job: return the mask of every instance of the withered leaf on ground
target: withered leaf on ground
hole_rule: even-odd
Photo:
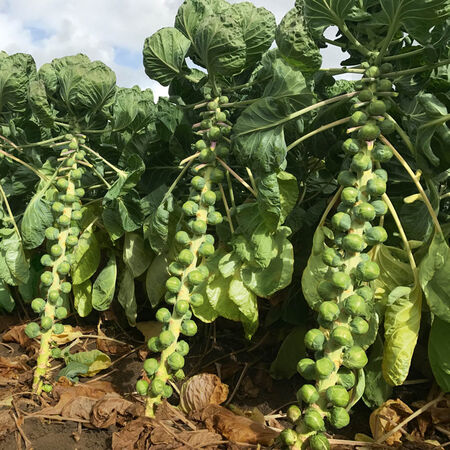
[[[14,342],[19,344],[23,347],[27,347],[34,341],[28,337],[25,333],[25,324],[21,324],[23,325],[18,325],[11,327],[8,331],[3,334],[3,342]]]
[[[9,357],[0,357],[0,385],[5,385],[18,382],[19,381],[23,382],[30,378],[31,378],[31,371],[30,367],[26,363],[29,358],[25,355],[19,355],[21,356]]]
[[[11,410],[7,409],[1,409],[0,412],[0,438],[13,431],[16,427],[14,420],[12,416]]]
[[[113,433],[112,438],[112,450],[145,450],[150,448],[150,436],[152,428],[152,420],[146,417],[140,417],[128,423],[118,432]]]
[[[169,450],[189,450],[201,448],[206,450],[217,448],[217,443],[223,441],[222,437],[218,434],[205,429],[201,430],[191,431],[179,430],[178,428],[163,424],[160,422],[155,424],[155,427],[151,434],[152,449],[157,447],[158,445],[165,446],[163,448]]]

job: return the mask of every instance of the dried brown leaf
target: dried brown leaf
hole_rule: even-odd
[[[3,409],[5,410],[0,410],[0,438],[11,432],[16,429],[16,426],[14,420],[12,416],[11,410],[7,409]]]
[[[91,419],[91,423],[98,428],[106,428],[117,423],[123,423],[123,416],[130,416],[135,417],[144,411],[139,408],[136,404],[124,399],[117,394],[113,393],[105,394],[105,397],[95,403],[92,409]]]
[[[207,429],[192,431],[181,431],[174,427],[159,423],[155,427],[151,435],[151,441],[154,446],[160,445],[164,445],[164,449],[171,450],[176,450],[209,449],[213,449],[217,448],[217,443],[222,441],[222,437],[217,433],[206,430]]]
[[[224,402],[227,398],[229,389],[227,385],[222,383],[219,377],[213,374],[203,373],[189,378],[183,385],[181,389],[180,400],[180,407],[184,412],[189,413],[192,411],[200,411],[209,405],[218,405]]]
[[[3,342],[14,342],[19,344],[23,347],[27,348],[33,341],[25,333],[25,324],[21,325],[17,325],[10,328],[7,332],[3,334]]]
[[[125,425],[125,427],[118,432],[113,433],[112,438],[112,450],[129,450],[142,449],[142,450],[150,448],[150,436],[152,429],[152,420],[146,417],[140,417]]]

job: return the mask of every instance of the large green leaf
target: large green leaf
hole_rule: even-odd
[[[164,254],[159,254],[154,258],[147,271],[146,278],[146,290],[151,306],[154,308],[159,304],[165,292],[165,284],[167,279],[169,278],[168,265],[169,264],[167,258]]]
[[[123,248],[123,259],[128,269],[132,274],[135,279],[145,272],[149,266],[153,258],[154,254],[140,233],[126,233]]]
[[[86,372],[83,371],[78,374],[85,376],[90,377],[95,375],[102,370],[107,369],[111,364],[111,360],[109,356],[102,352],[98,350],[90,350],[92,351],[81,352],[70,354],[71,353],[64,354],[64,359],[68,368],[71,363],[83,364],[87,368]]]
[[[0,281],[0,312],[2,312],[11,313],[13,310],[15,306],[15,302],[6,283],[1,280]]]
[[[0,278],[8,284],[15,286],[27,282],[29,277],[29,265],[25,255],[21,239],[14,229],[3,229],[0,238]]]
[[[131,326],[135,326],[136,322],[137,314],[137,305],[135,295],[135,283],[133,274],[130,270],[126,269],[123,272],[122,277],[120,282],[120,286],[117,299],[121,305],[125,312],[128,322]]]
[[[429,307],[431,312],[446,322],[450,322],[450,249],[445,239],[440,233],[436,233],[429,248],[428,252],[421,262],[419,268],[419,279]]]
[[[389,303],[386,309],[384,326],[385,328],[385,340],[382,367],[384,379],[390,384],[395,386],[403,384],[409,372],[411,361],[418,337],[420,326],[422,303],[422,292],[419,286],[411,287],[398,286],[389,294]]]
[[[54,114],[48,102],[48,100],[44,82],[41,80],[32,80],[29,85],[29,92],[28,97],[31,109],[34,115],[42,126],[50,128],[53,127],[54,121]]]
[[[207,295],[207,299],[214,310],[221,316],[227,319],[235,321],[240,321],[241,317],[241,314],[237,306],[230,298],[229,293],[229,289],[231,281],[231,278],[223,278],[220,273],[216,273],[208,282],[205,290]]]
[[[92,304],[93,308],[99,311],[104,311],[108,309],[113,299],[116,285],[117,275],[117,267],[115,255],[112,253],[105,267],[101,271],[97,277],[93,285],[92,298]]]
[[[100,262],[100,247],[96,237],[91,231],[87,231],[80,236],[78,243],[74,250],[72,266],[71,268],[72,282],[74,285],[82,283],[87,280],[96,272]]]
[[[157,254],[161,253],[166,247],[169,234],[169,228],[171,216],[175,208],[174,196],[171,194],[164,199],[151,216],[147,219],[144,227],[145,235],[149,241],[152,248]]]
[[[164,86],[168,86],[175,77],[182,75],[183,71],[186,67],[185,59],[191,43],[178,29],[166,27],[159,30],[145,40],[143,52],[144,58],[144,66],[146,74],[151,78],[157,81]]]
[[[76,310],[80,317],[85,317],[89,315],[92,310],[92,284],[89,278],[83,282],[79,284],[73,284],[74,306]]]
[[[450,324],[435,317],[432,326],[428,346],[428,353],[431,366],[434,376],[439,386],[443,392],[450,392],[450,353],[448,350],[448,343],[450,339]]]

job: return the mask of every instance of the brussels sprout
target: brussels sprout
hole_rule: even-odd
[[[169,305],[173,305],[176,303],[177,299],[177,295],[170,292],[166,292],[164,298],[165,302]]]
[[[45,309],[46,303],[42,298],[36,298],[32,301],[31,306],[34,312],[38,314],[42,313]]]
[[[377,66],[371,66],[366,70],[365,75],[370,78],[375,78],[379,77],[381,73],[380,70]]]
[[[189,200],[185,202],[182,207],[183,212],[188,216],[195,216],[197,213],[198,209],[198,205],[192,201]]]
[[[395,126],[394,122],[388,119],[386,119],[381,122],[380,122],[379,126],[380,130],[383,135],[387,135],[392,134],[395,130]]]
[[[75,236],[69,235],[66,240],[66,245],[70,247],[73,247],[77,245],[78,243],[78,238]]]
[[[204,243],[200,246],[200,247],[198,252],[200,256],[204,257],[208,257],[214,254],[215,250],[214,246],[212,244]]]
[[[64,208],[64,205],[60,202],[57,201],[52,204],[52,208],[53,212],[58,213],[59,213],[63,212]]]
[[[353,345],[354,341],[350,330],[347,326],[340,325],[333,329],[331,333],[331,338],[333,342],[339,346],[349,347]]]
[[[367,121],[368,120],[368,116],[362,111],[357,111],[353,113],[350,120],[351,124],[351,125],[356,126],[364,125]]]
[[[363,237],[357,234],[352,233],[345,236],[342,241],[342,245],[344,249],[350,252],[361,252],[366,246],[365,242]]]
[[[368,333],[369,329],[369,323],[361,317],[355,317],[350,323],[350,327],[351,329],[353,334],[358,335],[364,335]]]
[[[215,151],[218,157],[219,156],[221,158],[227,158],[230,152],[230,150],[228,146],[222,143],[221,143],[216,147]]]
[[[176,350],[180,355],[184,356],[188,354],[189,352],[189,345],[186,341],[182,340],[181,340],[177,342]]]
[[[45,231],[45,235],[46,239],[51,240],[57,240],[59,236],[59,231],[57,228],[53,227],[48,227]]]
[[[207,205],[214,205],[216,201],[216,195],[213,191],[209,190],[210,191],[205,192],[202,197],[202,201]]]
[[[206,234],[204,237],[204,242],[210,244],[214,245],[215,241],[215,240],[214,236],[210,234]]]
[[[40,277],[40,279],[43,285],[46,286],[50,286],[53,282],[53,276],[51,272],[47,271],[43,273],[42,273]]]
[[[308,404],[312,404],[317,402],[319,399],[319,394],[315,386],[314,386],[310,384],[305,384],[298,390],[297,394],[297,398],[299,402],[302,401]]]
[[[332,227],[337,230],[342,231],[346,231],[350,230],[351,226],[351,218],[348,214],[341,212],[337,212],[339,213],[334,214],[331,220]]]
[[[304,342],[306,347],[311,350],[317,351],[322,349],[325,341],[325,337],[323,333],[320,329],[310,329],[305,335]]]
[[[329,420],[331,424],[334,428],[339,429],[346,427],[350,422],[350,417],[348,413],[344,407],[340,406],[336,406],[331,409]]]
[[[376,200],[372,202],[371,203],[371,204],[374,208],[376,216],[381,216],[385,215],[388,211],[388,207],[386,203],[384,201],[380,200]]]
[[[309,438],[308,443],[311,450],[330,450],[330,445],[328,440],[324,434],[322,433],[317,433]]]
[[[79,198],[84,197],[85,193],[85,189],[81,188],[77,188],[75,191],[75,195]],[[81,209],[81,203],[77,202],[73,202],[72,204],[72,208],[75,209]]]
[[[205,179],[203,177],[199,176],[196,176],[192,178],[191,183],[194,189],[199,190],[199,191],[203,189],[206,183]]]
[[[47,393],[49,393],[53,390],[53,386],[50,384],[43,384],[42,386],[42,390]]]
[[[342,150],[348,155],[354,155],[358,153],[361,150],[360,145],[360,141],[359,141],[355,139],[349,138],[342,144]],[[354,113],[358,115],[358,112]]]
[[[367,306],[365,301],[363,297],[362,297],[357,294],[353,294],[346,298],[344,302],[344,308],[349,315],[354,316],[365,316],[367,313]]]
[[[69,235],[73,236],[77,236],[80,234],[80,230],[78,226],[71,226],[69,229]],[[91,234],[91,232],[87,230],[85,230],[82,237],[87,239]]]
[[[367,155],[361,152],[353,156],[350,167],[354,172],[363,172],[368,170],[372,168],[372,163],[371,158]]]
[[[298,362],[297,366],[297,370],[300,375],[307,380],[314,380],[315,378],[315,363],[312,359],[308,358],[303,358]]]
[[[45,267],[51,267],[53,264],[53,260],[51,256],[47,254],[43,254],[40,260],[41,264]]]
[[[68,312],[66,308],[62,306],[58,307],[57,307],[55,311],[55,315],[58,320],[61,320],[67,317]]]
[[[204,299],[202,295],[198,293],[195,293],[190,296],[190,303],[191,303],[193,307],[199,307],[204,304]]]
[[[347,273],[343,272],[334,272],[331,277],[331,281],[337,288],[345,290],[346,289],[351,285],[351,279],[349,275]]]
[[[217,183],[217,184],[222,182],[224,178],[224,173],[221,169],[215,168],[211,171],[210,177],[212,181],[212,182]]]
[[[211,149],[207,148],[200,151],[199,158],[198,158],[201,163],[210,163],[214,161],[215,157],[215,153]]]
[[[175,235],[175,240],[179,245],[183,245],[184,246],[189,244],[190,242],[190,238],[188,234],[184,231],[178,231]]]
[[[35,338],[40,335],[41,332],[38,324],[34,322],[30,322],[25,328],[25,334],[31,339]]]
[[[376,216],[375,209],[370,203],[366,202],[362,202],[354,207],[352,211],[354,215],[358,220],[363,222],[368,221],[372,221],[375,217]]]
[[[291,405],[288,409],[286,413],[287,418],[293,423],[294,423],[300,418],[302,413],[301,412],[300,408],[296,405]]]
[[[362,91],[358,94],[358,100],[360,100],[362,102],[367,102],[373,99],[373,92],[367,89]]]
[[[158,337],[152,337],[148,340],[147,345],[148,349],[152,352],[155,353],[159,352],[163,349],[160,342]]]
[[[83,214],[82,213],[80,210],[73,210],[71,214],[71,219],[76,222],[79,221],[83,220],[82,219]]]
[[[339,385],[334,385],[336,386],[331,386],[326,390],[326,394],[327,400],[335,406],[346,407],[350,399],[349,393],[347,391],[343,386]]]
[[[385,103],[381,100],[372,100],[370,104],[369,103],[368,111],[370,115],[379,116],[383,116],[386,112],[386,107]]]
[[[184,369],[180,369],[174,373],[174,377],[178,380],[183,380],[185,378],[185,374],[183,370]]]
[[[341,367],[337,373],[337,384],[341,385],[342,386],[347,390],[348,390],[354,387],[356,383],[356,377],[353,371],[347,368],[343,367]]]
[[[59,291],[57,290],[50,290],[47,295],[48,300],[52,305],[56,304],[56,303],[60,297]]]
[[[168,398],[172,396],[173,394],[173,388],[169,385],[165,385],[162,392],[162,396],[165,398]]]
[[[221,136],[221,131],[219,127],[213,126],[208,130],[208,137],[211,141],[215,141],[219,139]]]
[[[337,181],[341,186],[346,187],[351,187],[356,185],[357,183],[357,179],[354,173],[348,170],[344,170],[343,172],[342,170],[338,176]]]
[[[53,257],[57,257],[61,256],[61,255],[63,251],[62,247],[58,244],[51,245],[50,252]]]
[[[354,292],[362,297],[363,297],[366,302],[370,302],[373,298],[374,296],[374,292],[372,288],[368,286],[363,286],[359,288]]]
[[[47,316],[43,316],[41,319],[41,328],[46,331],[47,330],[49,330],[53,325],[53,320],[52,318]]]
[[[68,185],[69,183],[67,179],[65,178],[61,178],[57,180],[56,185],[56,186],[59,191],[63,191],[67,190]]]
[[[317,288],[317,291],[320,297],[325,300],[331,300],[335,298],[339,295],[339,291],[331,282],[324,280],[319,283],[319,284]]]
[[[64,329],[64,325],[60,323],[55,323],[53,326],[53,333],[57,335],[63,334],[65,330]]]
[[[382,243],[386,241],[388,236],[386,230],[381,226],[375,226],[366,232],[364,236],[366,241],[369,245],[376,245]]]
[[[64,195],[63,199],[67,204],[71,204],[76,201],[77,201],[77,197],[73,194],[65,194],[65,197]]]
[[[359,346],[355,346],[357,345],[351,347],[344,352],[343,361],[344,366],[350,369],[362,369],[368,363],[368,359],[364,350]]]
[[[293,446],[297,441],[297,435],[295,431],[291,429],[284,429],[280,434],[279,436],[284,445],[289,446]]]
[[[390,63],[383,63],[380,67],[381,73],[383,73],[383,74],[392,72],[394,69],[392,64]]]
[[[171,318],[171,314],[169,310],[166,308],[159,308],[157,311],[155,316],[157,320],[158,321],[162,323],[167,323],[169,322]]]
[[[340,312],[339,307],[336,302],[330,301],[325,301],[319,305],[319,315],[322,320],[330,322],[336,320],[339,316]]]
[[[56,359],[61,358],[62,354],[61,349],[57,348],[53,348],[51,351],[51,354],[52,358]]]
[[[319,431],[324,430],[325,426],[324,421],[320,413],[316,408],[311,407],[306,410],[306,411],[304,415],[303,420],[306,426],[310,429],[314,431]]]
[[[223,222],[223,217],[221,213],[217,211],[213,212],[210,212],[207,216],[207,222],[211,225],[217,225]]]
[[[339,267],[342,263],[342,258],[340,254],[333,248],[328,248],[323,251],[322,256],[322,261],[329,266],[334,267]]]
[[[68,215],[62,214],[64,215],[59,216],[57,220],[60,226],[61,225],[62,227],[66,227],[70,225],[71,219]]]
[[[184,367],[185,361],[183,356],[179,353],[175,351],[170,355],[169,356],[167,360],[169,367],[174,371],[176,371]]]
[[[386,191],[386,182],[380,178],[376,177],[371,179],[367,182],[366,191],[373,197],[375,197],[383,195]]]
[[[367,124],[360,128],[358,132],[358,137],[363,140],[366,141],[372,141],[376,139],[380,136],[381,132],[380,128],[376,125],[371,123],[367,123]]]
[[[359,190],[353,187],[348,187],[344,188],[341,194],[341,200],[345,205],[349,205],[350,206],[354,204],[358,201],[359,195]]]
[[[181,327],[181,331],[184,335],[189,336],[194,336],[197,332],[197,327],[196,323],[192,320],[184,320],[182,323]]]
[[[372,261],[366,261],[358,264],[356,270],[356,275],[360,280],[369,282],[377,279],[380,275],[380,269],[377,263]]]
[[[320,314],[317,318],[317,321],[320,327],[326,329],[330,330],[333,328],[334,324],[334,322],[325,320],[323,318]]]
[[[183,318],[187,320],[187,319],[191,319],[192,318],[192,314],[191,310],[188,309],[184,315]]]
[[[205,278],[203,274],[197,269],[192,271],[188,274],[188,279],[189,283],[195,286],[201,284],[204,280]]]
[[[183,316],[189,309],[189,302],[185,300],[181,299],[180,299],[176,302],[175,306],[175,310],[176,312],[179,316]]]
[[[380,92],[390,92],[392,89],[392,83],[390,80],[386,79],[382,79],[377,82],[377,91]]]
[[[149,358],[144,361],[143,367],[146,373],[150,376],[154,375],[157,371],[159,367],[159,365],[158,361],[154,358]]]
[[[200,235],[205,234],[207,229],[207,224],[205,221],[198,219],[199,220],[194,220],[191,224],[191,228],[194,233]]]
[[[188,266],[191,265],[194,260],[194,254],[188,249],[183,249],[178,255],[177,259],[180,264],[184,266]]]
[[[148,382],[146,380],[140,379],[142,380],[138,380],[136,384],[136,391],[141,395],[147,395],[148,390],[149,386]]]
[[[80,168],[78,168],[70,171],[70,178],[75,181],[80,180],[82,176],[83,172]]]
[[[162,330],[159,336],[159,341],[161,345],[163,348],[167,348],[169,346],[175,341],[175,337],[171,330]]]
[[[195,149],[198,151],[200,151],[208,147],[205,141],[203,140],[198,140],[195,144]]]
[[[179,278],[175,277],[170,277],[166,282],[166,289],[170,292],[174,294],[178,293],[181,288],[181,282]]]
[[[62,277],[63,276],[67,275],[70,271],[70,265],[68,262],[64,261],[58,265],[57,269],[58,275],[59,273]]]
[[[325,356],[325,357],[318,359],[315,364],[315,368],[316,376],[320,379],[324,379],[328,378],[335,369],[335,365],[331,359]]]
[[[200,127],[205,130],[210,128],[213,124],[211,120],[209,119],[205,119],[201,121]]]
[[[387,162],[393,157],[393,153],[390,147],[386,145],[381,144],[377,144],[372,151],[372,157],[375,161],[382,162]]]

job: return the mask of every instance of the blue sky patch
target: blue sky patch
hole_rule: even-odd
[[[24,28],[30,32],[33,41],[35,42],[43,40],[50,37],[51,36],[50,32],[44,29],[36,27],[29,26]]]
[[[128,49],[121,47],[114,47],[114,51],[115,55],[114,60],[118,65],[129,67],[133,69],[141,68],[143,63],[142,64],[143,57],[141,51],[132,51]]]

